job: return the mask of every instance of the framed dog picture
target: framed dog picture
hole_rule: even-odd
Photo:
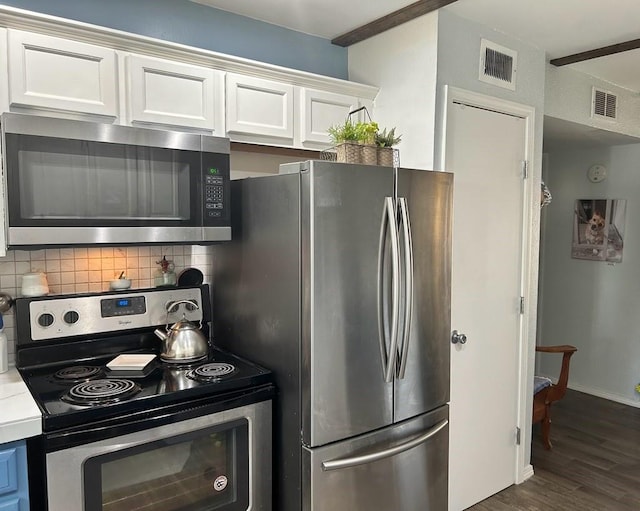
[[[578,199],[575,203],[572,248],[572,258],[618,263],[622,261],[624,230],[626,211],[626,200],[616,199]]]

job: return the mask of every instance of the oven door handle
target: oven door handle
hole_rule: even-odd
[[[62,431],[44,432],[47,450],[58,450],[91,443],[117,437],[174,423],[248,405],[271,399],[275,396],[275,387],[269,383],[249,389],[243,389],[228,392],[223,400],[220,396],[206,396],[201,399],[185,404],[170,405],[141,411],[129,415],[114,417],[98,422],[95,426],[87,428],[86,425],[75,426]],[[175,433],[181,434],[182,430]]]

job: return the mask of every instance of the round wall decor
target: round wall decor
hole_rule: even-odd
[[[607,176],[607,168],[602,165],[597,164],[592,166],[588,169],[587,176],[590,181],[594,183],[597,183],[605,180]]]

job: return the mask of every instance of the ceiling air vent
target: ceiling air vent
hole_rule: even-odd
[[[482,39],[481,42],[480,67],[479,77],[480,81],[515,91],[515,80],[517,68],[517,52],[501,46],[488,40]]]
[[[593,88],[592,107],[592,117],[613,120],[617,119],[617,96],[607,91],[602,90]]]

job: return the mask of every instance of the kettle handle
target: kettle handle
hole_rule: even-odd
[[[195,310],[200,308],[199,307],[198,303],[194,300],[179,300],[177,301],[171,301],[167,302],[166,306],[166,310],[168,314],[172,312],[174,312],[174,308],[177,309],[177,306],[182,303],[193,306]]]
[[[181,303],[191,305],[194,309],[191,310],[199,309],[198,303],[194,300],[179,300],[177,301],[171,301],[167,302],[166,307],[167,314],[166,317],[166,325],[165,327],[168,332],[169,330],[169,322],[168,317],[170,313],[174,312]],[[199,328],[202,329],[202,321],[200,318],[199,323]],[[186,319],[186,316],[183,312],[183,319]]]

